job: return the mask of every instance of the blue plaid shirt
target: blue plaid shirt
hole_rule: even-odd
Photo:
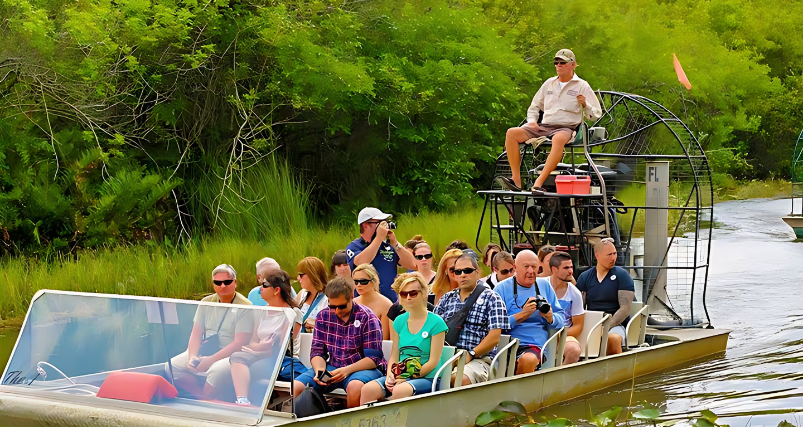
[[[463,330],[459,336],[456,347],[460,349],[474,350],[492,329],[508,329],[508,317],[505,303],[497,293],[486,287],[479,297],[466,318]],[[460,300],[459,289],[455,289],[445,294],[434,309],[434,313],[446,320],[460,311],[464,306],[464,302]],[[486,355],[492,358],[496,353],[496,347]]]

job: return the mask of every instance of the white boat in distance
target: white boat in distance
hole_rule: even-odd
[[[653,344],[647,347],[636,347],[619,355],[592,359],[571,365],[547,368],[528,375],[508,376],[510,364],[502,355],[494,368],[496,379],[484,383],[438,391],[429,394],[298,419],[291,414],[268,409],[269,398],[283,387],[275,383],[283,352],[286,347],[293,315],[290,310],[266,307],[226,305],[160,298],[80,293],[43,290],[34,297],[0,385],[0,425],[7,426],[254,426],[296,425],[301,426],[415,426],[464,427],[472,425],[477,414],[495,407],[500,401],[515,400],[534,410],[596,391],[647,374],[725,351],[729,331],[712,329],[633,330]],[[176,396],[172,383],[177,374],[168,360],[186,350],[196,311],[202,307],[206,310],[230,310],[228,315],[258,316],[270,311],[285,315],[286,323],[276,331],[273,371],[252,383],[249,395],[255,406],[239,406],[223,400],[203,400],[181,393]],[[603,330],[604,322],[599,322],[598,329]],[[508,351],[516,345],[511,341]]]

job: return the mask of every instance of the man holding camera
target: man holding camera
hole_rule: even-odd
[[[356,266],[366,263],[372,264],[377,271],[380,282],[380,292],[391,301],[398,301],[398,296],[392,288],[393,282],[397,274],[397,266],[400,265],[407,269],[416,270],[416,261],[411,252],[406,250],[398,241],[394,232],[395,224],[387,221],[392,215],[384,213],[378,209],[371,207],[366,207],[358,213],[358,222],[360,229],[360,237],[356,239],[347,246],[346,252],[352,272]]]
[[[520,341],[517,357],[516,375],[533,372],[540,366],[542,358],[542,347],[549,337],[548,329],[561,329],[564,325],[564,320],[561,314],[553,313],[552,307],[558,307],[556,295],[547,281],[536,278],[540,265],[537,255],[528,249],[519,253],[515,260],[515,269],[516,275],[498,284],[494,291],[500,295],[506,304],[509,320],[510,335]]]
[[[362,388],[366,383],[381,377],[386,369],[386,363],[382,349],[382,331],[379,319],[366,307],[353,302],[354,286],[350,278],[336,277],[327,283],[324,291],[328,299],[329,307],[320,311],[317,315],[310,352],[310,369],[296,378],[294,388],[295,397],[299,396],[306,386],[311,386],[323,394],[339,388],[346,389],[348,408],[359,406]]]

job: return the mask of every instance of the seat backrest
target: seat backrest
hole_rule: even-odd
[[[603,329],[603,322],[607,315],[603,312],[586,310],[584,316],[584,327],[578,339],[581,350],[581,354],[586,354],[590,357],[599,357]]]
[[[387,362],[389,360],[391,355],[393,344],[392,340],[383,340],[382,345],[382,349],[384,358]]]
[[[497,349],[500,349],[504,347],[508,344],[509,344],[511,337],[510,335],[501,334],[500,337],[499,343],[497,345]]]
[[[629,348],[641,346],[645,341],[647,321],[649,314],[649,305],[645,305],[637,311],[633,313],[627,325],[626,332],[627,337],[626,342]]]
[[[629,316],[633,316],[641,310],[644,304],[645,303],[641,302],[634,301],[631,303],[631,307]]]
[[[451,388],[450,385],[452,368],[450,367],[451,363],[446,363],[439,368],[440,369],[436,374],[435,381],[440,380],[438,385],[437,390],[445,390]],[[442,361],[447,361],[454,356],[456,351],[456,347],[445,345],[443,347],[441,358]]]
[[[515,367],[517,351],[519,346],[519,340],[516,338],[511,338],[508,344],[503,347],[497,347],[498,351],[491,363],[489,376],[489,380],[511,376],[515,374]]]
[[[565,345],[567,332],[565,327],[558,330],[552,329],[549,330],[550,337],[543,345],[541,369],[546,369],[561,366],[563,357],[563,349]]]
[[[299,358],[303,365],[308,368],[311,368],[310,356],[312,340],[313,334],[309,333],[300,333],[300,341]]]

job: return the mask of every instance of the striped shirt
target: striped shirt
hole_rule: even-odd
[[[320,311],[317,316],[311,346],[310,359],[319,356],[328,361],[330,365],[340,368],[351,365],[366,357],[374,361],[378,370],[385,371],[386,365],[382,350],[382,331],[379,319],[367,308],[354,302],[349,320],[345,323],[328,307]]]

